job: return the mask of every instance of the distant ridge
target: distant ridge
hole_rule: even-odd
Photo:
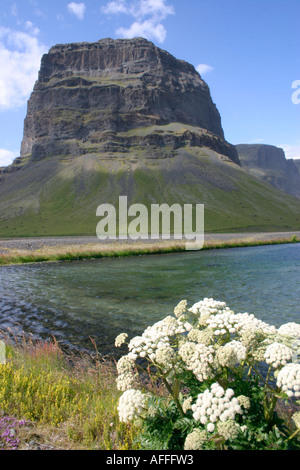
[[[275,146],[262,144],[241,144],[236,146],[241,164],[244,167],[248,169],[250,173],[268,182],[277,188],[285,192],[298,198],[300,198],[300,161],[289,159],[287,160],[283,149]]]

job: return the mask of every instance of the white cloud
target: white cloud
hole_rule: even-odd
[[[0,167],[4,167],[10,165],[17,156],[18,154],[14,152],[8,151],[10,150],[2,149],[0,147]]]
[[[293,145],[285,144],[277,146],[281,148],[284,150],[287,159],[300,159],[300,142],[299,144]]]
[[[37,37],[33,33],[17,31],[7,28],[0,28],[0,110],[15,108],[25,104],[33,88],[34,83],[38,77],[38,72],[40,65],[41,57],[46,51],[46,47],[40,43]],[[32,23],[28,22],[27,26],[33,27]],[[37,33],[37,28],[34,32]]]
[[[166,39],[167,32],[162,23],[169,15],[175,14],[174,7],[166,3],[166,0],[110,0],[102,9],[103,13],[110,15],[116,15],[125,14],[133,17],[135,21],[128,28],[120,27],[115,32],[122,37],[130,38],[140,36],[150,39],[154,39],[161,43]]]
[[[16,17],[18,16],[18,11],[16,3],[13,3],[11,6],[11,14]]]
[[[38,35],[40,31],[39,28],[35,27],[34,24],[30,21],[26,21],[25,24],[25,29],[31,34],[35,36],[37,36]]]
[[[149,39],[155,39],[160,43],[164,42],[167,33],[163,25],[154,23],[150,20],[147,20],[143,22],[134,22],[130,27],[126,29],[121,27],[116,30],[117,34],[124,38],[143,37]]]
[[[213,67],[207,64],[198,64],[196,67],[196,69],[200,75],[204,75],[205,74],[213,71],[214,70]]]
[[[68,4],[68,10],[78,18],[78,19],[83,20],[86,8],[85,4],[83,3],[78,3],[72,2]]]
[[[123,14],[131,14],[130,8],[127,6],[125,0],[114,0],[112,1],[111,1],[106,5],[102,7],[102,12],[108,15]]]

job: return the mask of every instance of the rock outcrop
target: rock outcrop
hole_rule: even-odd
[[[225,141],[219,113],[211,98],[209,88],[192,65],[174,57],[143,38],[117,40],[104,39],[94,43],[83,43],[56,45],[42,58],[39,76],[28,103],[28,110],[24,125],[24,135],[21,147],[21,158],[29,157],[36,161],[53,155],[70,155],[77,156],[89,153],[124,152],[134,147],[175,149],[186,145],[208,147],[228,157],[239,164],[236,148]],[[149,156],[155,157],[155,152],[149,152]]]
[[[279,189],[300,199],[300,167],[291,159],[286,159],[286,157],[283,149],[275,146],[262,144],[241,144],[236,146],[242,167],[246,168],[254,175],[263,179]]]
[[[300,175],[300,159],[294,159],[292,160],[293,162],[296,166],[298,170],[298,171]]]

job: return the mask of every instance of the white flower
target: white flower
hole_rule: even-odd
[[[175,307],[174,312],[175,317],[178,318],[186,311],[187,304],[187,300],[183,300]]]
[[[155,354],[155,362],[158,364],[167,368],[170,368],[174,362],[176,358],[176,354],[174,350],[169,346],[163,346],[157,350]]]
[[[174,317],[169,316],[147,328],[142,335],[136,337],[131,340],[128,346],[130,352],[129,354],[131,358],[135,360],[138,357],[148,357],[153,361],[155,358],[155,352],[157,348],[166,347],[170,346],[170,339],[176,335],[185,333],[189,330],[190,326],[189,324],[184,324]]]
[[[136,418],[140,416],[144,409],[146,405],[146,398],[141,391],[132,389],[131,389],[124,392],[120,398],[118,407],[119,417],[121,422],[127,422],[132,421]]]
[[[241,406],[246,410],[249,410],[251,406],[251,403],[249,397],[243,395],[239,395],[241,396],[238,396],[238,401]]]
[[[224,366],[233,368],[235,366],[245,360],[247,351],[245,346],[239,341],[234,340],[218,348],[216,355],[216,360],[223,368]]]
[[[211,433],[214,431],[215,427],[215,426],[211,421],[207,426],[207,431]]]
[[[250,330],[257,333],[267,335],[271,335],[277,332],[275,326],[269,324],[261,320],[256,318],[253,314],[243,313],[237,313],[235,320],[235,328],[239,335],[242,335],[245,329]]]
[[[243,327],[239,329],[239,338],[242,343],[247,347],[248,351],[252,353],[254,349],[255,349],[259,346],[260,346],[267,336],[261,329],[251,328],[251,322],[249,325],[247,324],[243,326]]]
[[[283,390],[289,397],[293,397],[300,398],[300,364],[290,363],[283,367],[279,372],[277,378],[277,386]]]
[[[185,399],[182,405],[183,412],[186,413],[191,409],[193,398],[191,397],[189,397]]]
[[[226,303],[224,302],[215,301],[214,299],[210,298],[204,298],[204,299],[194,304],[189,310],[192,313],[201,317],[207,317],[211,315],[213,315],[221,311],[226,308]]]
[[[300,412],[297,412],[293,414],[292,417],[293,420],[295,424],[298,429],[300,428]]]
[[[230,419],[234,420],[236,414],[244,414],[238,400],[234,395],[234,391],[231,389],[224,390],[218,383],[213,383],[210,390],[206,390],[197,397],[196,403],[192,405],[193,416],[196,421],[200,421],[203,425],[207,425],[207,430],[212,433],[215,428],[215,423],[220,421],[224,422]]]
[[[214,335],[219,336],[221,336],[227,333],[231,333],[232,334],[236,332],[235,324],[236,322],[235,316],[234,312],[230,310],[225,311],[212,316],[207,319],[207,323],[210,328],[214,330]]]
[[[201,343],[207,345],[207,346],[211,344],[214,334],[213,330],[206,328],[204,330],[200,330],[196,328],[194,328],[189,331],[188,335],[188,339],[196,343]]]
[[[188,434],[185,440],[184,446],[184,450],[200,450],[202,447],[203,443],[207,440],[207,436],[205,431],[202,431],[198,429],[195,429],[192,433]]]
[[[118,390],[123,391],[128,390],[132,388],[138,376],[138,375],[135,371],[134,366],[134,362],[128,355],[120,358],[117,364],[117,370],[118,374],[117,381],[117,386]]]
[[[300,340],[300,324],[298,324],[294,322],[290,322],[280,326],[279,330],[278,328],[278,333],[282,335],[290,336],[295,338],[299,338]]]
[[[219,422],[217,426],[218,433],[226,440],[233,439],[235,439],[238,435],[241,430],[241,428],[238,423],[231,419],[228,420],[224,422]]]
[[[214,330],[214,336],[223,336],[224,334],[237,335],[242,337],[245,331],[247,331],[248,336],[251,330],[253,335],[253,333],[258,333],[266,335],[271,335],[276,333],[277,331],[275,327],[264,322],[247,313],[240,313],[236,314],[228,308],[226,308],[221,312],[207,318],[206,321],[206,325],[207,325]]]
[[[292,349],[285,345],[277,342],[273,343],[267,347],[265,352],[264,357],[267,363],[268,364],[272,365],[274,368],[278,368],[284,366],[290,361],[292,360],[293,356],[294,353]]]
[[[196,344],[188,341],[181,345],[178,352],[185,364],[187,369],[192,371],[198,380],[202,382],[202,381],[212,377],[212,368],[214,357],[213,358],[214,348],[211,346],[206,346],[203,344]]]
[[[126,340],[128,337],[129,336],[125,333],[122,333],[116,337],[115,342],[115,346],[118,347],[122,346],[126,341]]]

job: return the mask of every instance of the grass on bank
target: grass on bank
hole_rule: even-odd
[[[16,426],[14,430],[17,434],[18,449],[26,449],[32,447],[32,440],[42,450],[52,449],[89,450],[93,449],[106,450],[133,450],[137,448],[133,442],[135,427],[120,422],[118,418],[117,405],[120,393],[115,386],[115,363],[100,358],[99,354],[91,355],[68,355],[61,350],[56,341],[34,341],[30,339],[22,339],[9,344],[6,339],[6,363],[0,366],[0,423],[5,416],[22,422],[22,426]],[[0,436],[0,445],[9,447],[9,442]]]
[[[76,246],[47,247],[37,250],[9,250],[5,253],[0,254],[0,265],[63,261],[75,261],[102,258],[110,258],[145,255],[164,254],[187,251],[186,250],[184,241],[168,241],[164,243],[149,244],[143,243],[136,243],[132,245],[121,244],[103,245],[99,248],[99,244],[95,244]],[[242,240],[206,242],[201,250],[234,248],[241,247],[250,247],[294,243],[300,242],[295,234],[291,238],[287,239],[286,238],[269,240],[254,240],[248,239]]]

